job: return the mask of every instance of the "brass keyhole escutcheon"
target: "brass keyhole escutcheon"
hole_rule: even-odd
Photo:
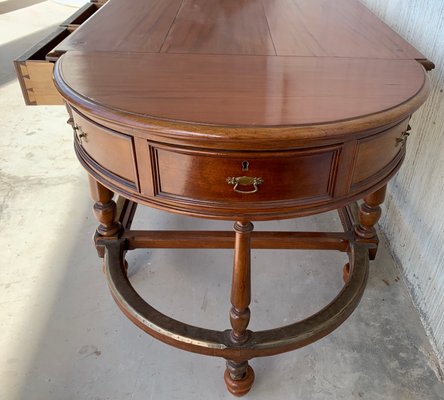
[[[242,171],[248,171],[249,169],[249,162],[247,161],[243,161],[242,164]]]

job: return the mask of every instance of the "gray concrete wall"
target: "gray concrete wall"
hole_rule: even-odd
[[[389,242],[391,250],[398,261],[411,292],[415,303],[419,309],[424,323],[440,358],[441,366],[444,360],[444,157],[444,0],[360,0],[368,7],[436,64],[436,69],[430,73],[433,91],[427,103],[413,118],[411,124],[413,130],[409,139],[407,157],[403,168],[389,186],[388,196],[384,216],[381,221],[381,227]]]

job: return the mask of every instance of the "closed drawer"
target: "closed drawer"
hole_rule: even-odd
[[[62,98],[54,86],[52,77],[53,71],[53,64],[61,54],[53,51],[53,49],[99,9],[101,3],[95,2],[91,2],[82,7],[78,11],[65,21],[52,33],[14,61],[16,71],[21,87],[24,99],[27,105],[60,105],[64,103]]]
[[[404,148],[404,135],[408,126],[408,119],[400,124],[390,129],[376,135],[363,139],[359,141],[352,183],[358,185],[380,173],[384,173],[386,169],[389,169],[397,165],[399,156]]]
[[[133,138],[98,125],[86,117],[72,109],[73,126],[76,136],[76,148],[80,157],[99,173],[125,186],[135,189],[137,188],[137,180],[136,167],[133,148]]]
[[[327,199],[332,197],[335,173],[340,147],[334,147],[312,150],[305,150],[265,153],[246,152],[242,153],[230,152],[213,153],[195,150],[179,149],[151,143],[150,152],[153,161],[154,195],[179,201],[188,199],[195,201],[218,203],[231,202],[244,202],[248,203],[278,201],[309,201]]]

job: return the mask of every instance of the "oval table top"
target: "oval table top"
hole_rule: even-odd
[[[319,0],[132,0],[130,8],[123,0],[109,0],[92,19],[88,21],[59,45],[57,51],[66,52],[56,64],[55,81],[64,98],[85,111],[120,125],[142,129],[169,130],[170,134],[211,134],[223,139],[259,140],[263,136],[278,141],[292,137],[300,140],[347,134],[398,122],[408,117],[424,102],[429,90],[425,71],[419,61],[425,57],[395,33],[356,0],[325,1]]]
[[[318,125],[359,119],[391,110],[397,120],[406,116],[405,110],[396,108],[421,95],[427,79],[422,66],[414,60],[395,60],[311,57],[251,56],[132,53],[82,52],[73,51],[66,54],[59,62],[56,74],[59,85],[63,84],[78,94],[78,100],[120,113],[128,118],[167,120],[186,123],[225,126],[251,126],[260,127]]]

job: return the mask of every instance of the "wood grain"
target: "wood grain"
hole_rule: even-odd
[[[109,0],[95,16],[94,23],[86,23],[59,45],[56,51],[81,50],[155,52],[161,51],[172,52],[210,54],[240,54],[306,56],[320,56],[401,59],[427,59],[423,55],[382,22],[357,0],[227,0]]]
[[[137,184],[136,171],[133,149],[132,138],[114,131],[101,127],[73,110],[73,117],[76,129],[80,130],[85,137],[79,141],[80,145],[90,157],[100,165],[108,170],[112,173],[123,178],[132,183]]]
[[[408,121],[405,121],[404,123],[381,134],[360,141],[358,147],[356,159],[356,165],[353,176],[352,184],[355,184],[364,180],[375,174],[390,163],[393,159],[402,149],[403,145],[401,142],[403,134],[407,129]]]
[[[183,0],[134,0],[130,1],[110,0],[95,14],[94,19],[78,28],[75,32],[57,46],[56,51],[61,52],[77,49],[83,49],[99,51],[124,51],[147,52],[158,52],[161,47]]]
[[[425,57],[387,26],[358,1],[354,0],[261,0],[265,9],[271,33],[278,55],[305,56],[320,56],[401,59],[420,59]]]
[[[255,153],[241,153],[237,152],[229,153],[200,154],[178,151],[172,148],[156,148],[156,177],[159,183],[159,195],[167,197],[180,197],[194,199],[201,201],[218,201],[222,198],[226,201],[255,202],[315,198],[331,198],[331,181],[335,171],[335,161],[340,147],[333,148],[289,152],[261,154]],[[238,177],[246,175],[263,179],[263,183],[259,185],[257,193],[251,194],[245,194],[234,191],[233,186],[227,183],[228,177]],[[242,164],[245,159],[250,163],[248,171],[242,171]],[[253,187],[247,186],[242,191],[251,191]]]
[[[217,231],[137,231],[132,230],[124,233],[123,236],[127,241],[129,250],[140,248],[182,248],[233,249],[235,242],[235,232]],[[275,232],[253,231],[251,235],[251,248],[256,249],[297,249],[314,250],[318,249],[329,250],[347,251],[351,235],[347,233],[327,232]]]
[[[270,126],[317,124],[352,119],[385,111],[405,102],[416,95],[422,88],[426,80],[423,68],[414,60],[374,60],[303,57],[232,56],[134,53],[128,54],[69,52],[58,63],[62,78],[66,84],[82,97],[113,110],[119,110],[128,114],[192,123],[222,125]]]
[[[274,55],[275,51],[262,5],[260,1],[242,0],[184,0],[182,6],[161,51],[176,53],[229,54]]]

